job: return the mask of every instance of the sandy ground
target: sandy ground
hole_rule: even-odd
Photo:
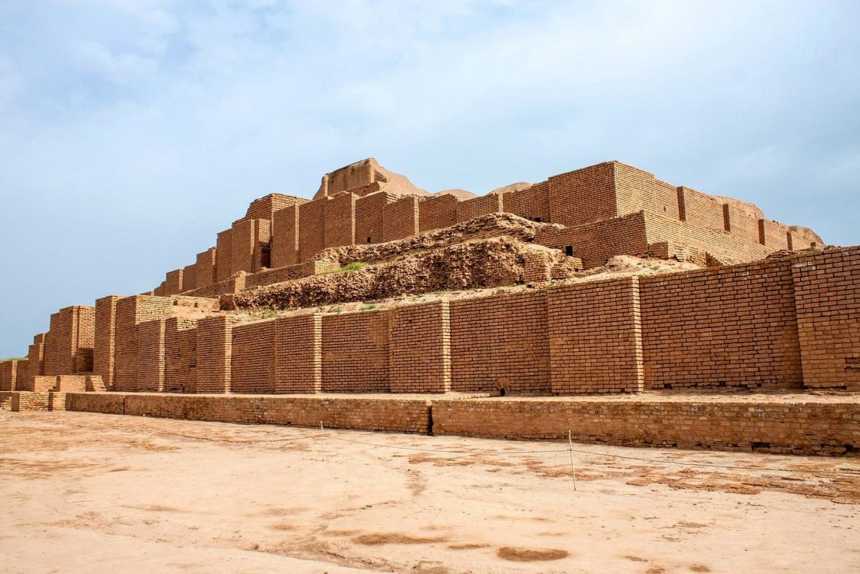
[[[112,572],[332,572],[627,572],[656,574],[666,572],[860,572],[860,460],[574,445],[575,491],[566,444],[504,441],[206,423],[80,413],[0,413],[0,502],[0,572]]]

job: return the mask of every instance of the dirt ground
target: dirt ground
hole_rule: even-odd
[[[169,572],[317,573],[376,572],[624,572],[653,574],[675,572],[860,572],[860,459],[804,457],[574,445],[575,487],[566,443],[520,442],[208,423],[81,413],[0,413],[0,571],[84,573]]]

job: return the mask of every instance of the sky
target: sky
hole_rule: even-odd
[[[516,181],[534,181],[602,161],[617,160],[640,167],[671,183],[756,202],[771,219],[810,226],[832,244],[860,244],[860,33],[860,3],[853,1],[626,1],[402,0],[333,0],[328,2],[261,0],[0,0],[0,357],[25,355],[33,334],[47,330],[51,312],[109,294],[134,294],[156,287],[167,271],[193,262],[195,254],[215,244],[215,234],[243,215],[250,200],[273,192],[311,198],[325,172],[369,156],[430,191],[461,187],[479,194]]]

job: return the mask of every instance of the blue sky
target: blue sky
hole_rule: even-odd
[[[311,197],[323,172],[371,155],[431,191],[458,186],[479,193],[519,180],[532,180],[614,158],[641,167],[670,182],[757,202],[772,219],[812,226],[830,243],[860,244],[860,34],[860,2],[672,2],[358,1],[5,0],[0,3],[0,284],[0,357],[23,354],[33,334],[47,329],[50,312],[70,304],[90,304],[103,294],[131,294],[155,287],[169,270],[192,262],[195,254],[214,244],[215,234],[241,215],[251,199],[274,192]]]

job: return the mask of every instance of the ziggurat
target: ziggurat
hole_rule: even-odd
[[[762,449],[781,452],[854,453],[860,443],[857,392],[860,386],[860,247],[828,248],[812,229],[770,221],[755,205],[670,184],[624,163],[608,162],[551,177],[537,184],[514,184],[479,197],[460,190],[430,194],[369,158],[325,175],[313,200],[272,193],[251,203],[244,216],[217,235],[216,243],[142,295],[100,297],[94,305],[63,308],[51,316],[49,331],[35,335],[25,359],[0,362],[0,405],[14,409],[64,409],[233,421],[307,425],[521,438],[560,438],[572,427],[580,439],[630,444]]]

